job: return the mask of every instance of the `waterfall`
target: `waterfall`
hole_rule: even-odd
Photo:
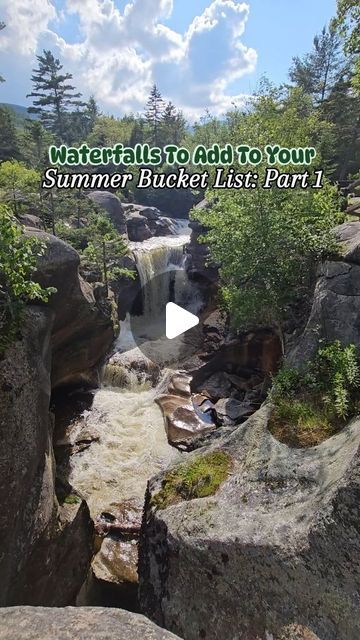
[[[190,230],[187,222],[182,221],[177,223],[177,235],[170,237],[156,237],[141,243],[132,243],[131,247],[136,263],[142,288],[149,282],[149,286],[143,288],[144,296],[143,304],[145,313],[149,317],[156,315],[158,309],[163,308],[169,299],[169,291],[170,285],[174,272],[179,271],[179,280],[183,275],[183,271],[185,263],[184,246],[189,242],[190,234]],[[161,274],[169,274],[159,279],[154,279]],[[175,281],[175,292],[177,287]]]
[[[137,376],[125,367],[125,374],[119,366],[115,372],[108,367],[104,374],[104,384],[95,396],[92,409],[83,415],[84,429],[95,426],[99,433],[99,441],[92,444],[88,449],[72,456],[69,481],[85,495],[93,516],[111,505],[133,497],[142,499],[145,492],[147,479],[182,456],[167,441],[162,412],[156,403],[157,389],[139,383]],[[188,281],[184,268],[185,262],[184,247],[189,242],[190,232],[187,221],[174,223],[177,235],[164,237],[156,237],[140,243],[131,243],[130,247],[135,259],[142,287],[150,283],[145,289],[144,309],[155,314],[168,300],[170,283],[172,284],[176,302],[188,306],[192,303],[194,310],[200,299],[195,285]],[[120,335],[114,349],[125,360],[129,350],[138,351],[142,355],[132,337],[129,315],[121,325]],[[116,388],[116,380],[125,376],[127,381],[123,388]],[[155,278],[160,274],[168,274],[170,277]]]

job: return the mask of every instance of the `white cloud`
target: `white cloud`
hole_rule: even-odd
[[[1,0],[0,5],[0,10],[1,20],[5,22],[7,28],[1,33],[0,44],[0,51],[27,56],[33,56],[36,50],[39,36],[43,31],[47,29],[49,22],[57,17],[56,11],[53,5],[47,0],[12,0],[8,2]]]
[[[255,69],[257,56],[255,50],[245,46],[242,39],[249,13],[249,4],[235,0],[209,0],[209,7],[190,24],[185,34],[179,33],[162,23],[172,14],[174,1],[180,2],[184,0],[128,0],[122,13],[113,0],[68,0],[58,14],[49,0],[13,0],[6,4],[5,16],[0,8],[0,16],[8,24],[0,38],[0,48],[13,56],[21,55],[33,60],[36,50],[48,47],[61,57],[65,69],[74,74],[74,83],[85,95],[94,94],[104,110],[120,113],[129,110],[139,111],[143,108],[152,84],[156,82],[166,99],[170,99],[192,117],[198,117],[207,108],[216,113],[223,113],[234,101],[241,101],[242,96],[233,96],[227,93],[232,82]],[[66,22],[68,18],[78,20],[78,35],[75,42],[68,42],[55,31],[66,33]],[[0,69],[5,76],[6,69],[2,60]],[[5,1],[0,0],[0,7]]]

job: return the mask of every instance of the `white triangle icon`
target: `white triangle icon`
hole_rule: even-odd
[[[174,303],[171,302],[166,305],[166,337],[171,340],[181,335],[199,324],[199,318]]]

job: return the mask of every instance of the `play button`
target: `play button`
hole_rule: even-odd
[[[186,271],[181,268],[174,268],[154,276],[149,279],[139,288],[134,297],[126,325],[121,328],[118,345],[120,352],[129,351],[137,347],[146,358],[162,368],[172,368],[177,370],[185,367],[192,357],[201,350],[203,341],[202,324],[199,317],[204,307],[203,297],[197,285],[189,281]]]
[[[199,318],[193,314],[174,303],[170,302],[166,305],[166,336],[170,341],[185,333],[199,324]]]

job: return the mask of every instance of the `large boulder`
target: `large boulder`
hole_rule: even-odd
[[[340,252],[339,261],[328,261],[319,267],[318,271],[311,312],[302,336],[289,351],[287,361],[289,366],[301,367],[314,356],[321,340],[332,342],[338,339],[344,346],[353,343],[360,349],[360,222],[347,222],[335,228],[335,234],[339,242]]]
[[[57,291],[50,298],[47,308],[52,311],[54,318],[51,341],[52,351],[52,387],[83,383],[96,384],[98,367],[109,349],[115,337],[110,306],[107,300],[94,297],[94,289],[79,276],[80,259],[78,253],[71,247],[53,235],[33,229],[26,232],[44,242],[46,248],[45,253],[39,260],[36,278],[44,287],[55,287]]]
[[[359,532],[360,510],[360,419],[354,420],[340,433],[318,446],[307,450],[292,449],[274,439],[267,428],[271,407],[267,404],[230,435],[188,457],[193,463],[206,453],[222,451],[231,459],[230,471],[216,493],[203,498],[168,500],[171,494],[162,474],[149,483],[140,549],[140,600],[143,611],[159,624],[188,640],[263,640],[283,638],[319,638],[323,640],[357,640],[360,636],[359,600],[360,566],[360,539]]]
[[[327,262],[319,268],[310,316],[303,334],[289,354],[287,360],[289,366],[300,367],[313,358],[318,348],[320,340],[332,342],[338,340],[345,345],[353,343],[360,349],[360,266],[343,262]]]
[[[127,228],[128,232],[129,240],[135,242],[142,242],[152,237],[152,233],[149,226],[147,218],[137,212],[134,212],[127,214]]]
[[[79,590],[88,570],[91,555],[92,529],[86,504],[78,501],[73,505],[59,506],[55,493],[55,466],[52,444],[53,421],[49,409],[51,389],[51,336],[53,315],[49,309],[32,307],[27,310],[21,336],[8,350],[0,362],[0,436],[1,440],[0,463],[0,519],[1,541],[0,568],[1,579],[0,606],[12,604],[70,604]]]
[[[335,234],[340,244],[341,248],[342,257],[345,262],[353,263],[359,265],[360,265],[360,221],[355,221],[351,222],[346,222],[336,227]]]
[[[79,640],[128,640],[176,640],[176,636],[158,627],[142,616],[118,609],[103,608],[47,608],[15,607],[0,610],[0,640],[40,640],[68,640],[72,638]]]
[[[178,373],[170,377],[167,389],[162,389],[162,393],[157,396],[156,401],[162,410],[165,422],[167,436],[169,443],[178,448],[185,449],[192,447],[197,440],[204,435],[213,431],[216,426],[211,417],[211,413],[207,414],[202,412],[192,401],[191,389],[190,385],[192,378],[183,373]]]
[[[107,191],[93,191],[88,194],[89,197],[95,205],[97,205],[103,209],[119,233],[119,234],[126,235],[127,231],[125,213],[119,198],[113,194]]]

